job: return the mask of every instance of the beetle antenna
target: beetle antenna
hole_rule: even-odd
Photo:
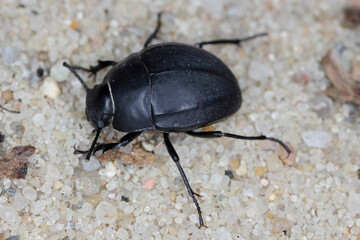
[[[72,66],[65,62],[63,62],[63,66],[69,69],[81,83],[87,92],[88,90],[89,92],[89,89],[85,82],[83,80]]]

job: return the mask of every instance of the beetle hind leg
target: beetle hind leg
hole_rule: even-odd
[[[228,137],[231,138],[245,140],[267,140],[279,143],[287,152],[289,155],[291,152],[291,151],[289,147],[283,142],[279,139],[271,137],[267,137],[263,135],[257,136],[245,136],[237,135],[229,133],[224,133],[220,131],[216,131],[200,132],[188,131],[190,132],[186,132],[187,134],[195,137],[210,138]]]
[[[186,187],[189,194],[192,198],[194,203],[195,203],[198,213],[199,217],[199,221],[200,227],[206,227],[204,224],[200,207],[195,196],[201,197],[202,196],[198,194],[193,191],[190,185],[183,169],[179,161],[180,160],[169,138],[169,133],[164,133],[164,138],[165,144],[169,154],[174,161],[177,167],[184,182]]]

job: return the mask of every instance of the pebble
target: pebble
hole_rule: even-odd
[[[23,188],[22,192],[23,196],[27,199],[31,201],[32,201],[36,200],[37,196],[37,192],[32,186],[28,185],[27,185]]]
[[[145,181],[142,186],[142,188],[150,190],[154,187],[155,183],[155,180],[152,178],[150,178],[146,180]]]
[[[9,46],[4,46],[1,53],[2,55],[2,59],[5,66],[10,66],[18,59],[19,55],[19,50],[16,48]]]
[[[230,167],[234,169],[236,169],[240,167],[240,161],[236,159],[232,160],[231,160],[229,164]]]
[[[323,131],[319,131],[315,130],[316,131],[306,131],[301,134],[303,140],[306,145],[310,147],[325,148],[327,147],[332,140],[332,136],[327,132]]]
[[[117,169],[113,162],[107,162],[106,167],[105,165],[105,170],[106,170],[105,174],[108,178],[112,178],[116,175]]]
[[[34,115],[32,119],[32,120],[34,124],[34,125],[38,126],[42,126],[45,122],[45,116],[43,114],[39,113],[38,113]]]
[[[65,60],[60,60],[54,65],[52,67],[50,71],[50,76],[55,80],[59,82],[61,82],[67,80],[70,76],[70,71],[62,65]]]
[[[140,144],[142,144],[142,146],[145,150],[149,152],[153,152],[155,147],[154,144],[149,143],[145,141],[144,141]]]
[[[10,206],[0,206],[0,218],[2,218],[2,220],[7,222],[10,223],[15,223],[18,216],[18,212],[17,211],[14,207]]]
[[[96,218],[100,223],[109,224],[113,223],[116,221],[117,217],[117,208],[113,206],[113,205],[106,201],[101,201],[96,208],[95,212]]]
[[[247,172],[247,166],[245,162],[243,161],[241,161],[239,168],[236,169],[235,173],[239,176],[246,176]]]
[[[220,185],[222,181],[222,176],[220,174],[216,173],[212,175],[210,181],[212,184],[216,185]]]
[[[350,212],[354,214],[359,214],[360,212],[360,194],[354,192],[350,192],[348,202],[347,204],[349,211]]]
[[[266,161],[267,169],[271,172],[281,171],[283,167],[283,163],[282,162],[276,154],[273,154],[267,158]]]
[[[6,194],[11,197],[15,195],[16,191],[16,189],[9,187],[11,188],[6,189]]]
[[[13,92],[9,89],[6,90],[1,92],[1,98],[5,101],[5,105],[6,104],[12,100],[13,100]]]
[[[230,170],[225,170],[225,175],[229,177],[231,179],[235,178],[234,177],[234,175],[232,171]]]
[[[90,161],[86,161],[85,157],[81,158],[80,160],[80,164],[84,170],[90,172],[95,171],[100,167],[100,163],[96,157],[95,156],[91,156],[89,160]]]
[[[78,177],[75,182],[76,189],[81,192],[85,195],[88,196],[92,196],[98,193],[100,188],[100,181],[99,176],[97,172],[86,172],[82,171],[78,176]]]
[[[260,184],[261,182],[262,186],[267,187],[269,184],[269,180],[268,180],[264,178],[263,177],[260,181]]]
[[[276,194],[275,193],[271,193],[268,199],[270,202],[274,201],[276,198]]]
[[[45,78],[43,83],[40,88],[40,90],[44,96],[45,96],[51,99],[56,99],[60,96],[61,92],[61,90],[58,83],[56,82],[54,78],[50,77],[46,77],[48,78]]]
[[[265,168],[263,167],[256,167],[255,170],[255,176],[263,177],[265,174]]]
[[[19,236],[14,235],[10,235],[12,236],[9,236],[8,240],[19,240]]]

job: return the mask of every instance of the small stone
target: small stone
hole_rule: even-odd
[[[6,189],[6,194],[11,197],[15,195],[16,191],[16,189],[9,187],[11,188]]]
[[[57,82],[52,77],[48,77],[46,78],[45,78],[43,83],[41,87],[40,86],[40,91],[41,91],[43,95],[51,99],[56,99],[60,96],[61,92],[61,90]]]
[[[247,166],[245,162],[243,161],[241,161],[239,168],[236,169],[235,173],[239,176],[246,176],[247,172]]]
[[[28,185],[27,185],[23,188],[22,192],[23,196],[27,199],[31,201],[32,201],[36,200],[37,196],[37,191],[33,189],[34,188]]]
[[[85,217],[91,214],[93,210],[93,208],[91,204],[89,203],[84,203],[81,208],[80,210],[79,208],[79,212],[83,218],[84,217]]]
[[[38,126],[42,126],[45,122],[45,116],[43,114],[39,113],[38,113],[34,115],[32,119],[32,120],[34,124],[34,125]]]
[[[5,66],[9,66],[11,65],[18,59],[19,55],[19,50],[16,48],[9,46],[4,46],[2,49],[2,56],[3,62]]]
[[[121,197],[121,201],[129,202],[129,198],[128,198],[123,195]]]
[[[129,239],[129,235],[127,231],[121,228],[116,232],[116,236],[117,236],[119,240],[125,240]]]
[[[281,171],[283,167],[283,163],[282,162],[276,154],[273,154],[267,158],[266,161],[267,169],[271,172]]]
[[[10,235],[12,236],[9,236],[8,240],[19,240],[19,236],[14,235]]]
[[[276,194],[275,193],[271,193],[268,199],[270,202],[274,201],[276,198]]]
[[[327,132],[323,131],[306,131],[302,133],[302,138],[304,142],[307,146],[321,148],[326,148],[332,140],[332,136]]]
[[[81,192],[85,195],[87,196],[91,196],[96,194],[99,192],[100,186],[100,180],[97,172],[83,172],[85,171],[81,172],[75,182],[76,189]]]
[[[269,185],[269,181],[267,179],[263,178],[260,180],[260,184],[261,182],[262,186],[267,187]]]
[[[114,162],[107,162],[106,166],[105,167],[105,171],[106,169],[105,175],[109,178],[111,178],[115,176],[116,174],[116,170],[117,172],[116,166],[112,163]]]
[[[81,158],[80,160],[80,164],[84,170],[90,172],[95,171],[100,167],[100,163],[96,157],[95,156],[91,156],[89,160],[87,162],[85,158]]]
[[[216,185],[220,185],[222,181],[222,176],[220,174],[216,173],[212,175],[210,181],[212,184]]]
[[[70,71],[66,68],[63,65],[64,60],[60,60],[54,65],[52,67],[50,71],[50,76],[54,78],[53,79],[59,82],[61,82],[67,80],[70,76]]]
[[[265,174],[265,168],[263,167],[256,167],[255,170],[255,176],[263,177]]]
[[[230,170],[225,170],[225,175],[229,177],[231,179],[235,178],[234,177],[233,172]]]
[[[236,169],[240,167],[240,161],[236,159],[232,160],[231,160],[229,164],[230,167],[234,169]]]
[[[142,188],[150,190],[154,187],[155,183],[155,180],[152,178],[150,178],[146,180],[145,181],[142,186]]]
[[[147,151],[149,152],[153,152],[155,147],[154,144],[149,143],[149,142],[144,141],[141,143],[143,148]]]
[[[6,104],[12,100],[13,100],[13,91],[12,91],[9,89],[6,90],[2,92],[1,93],[1,98],[5,101],[5,105]]]
[[[18,212],[17,211],[14,207],[10,206],[0,206],[0,218],[2,218],[2,220],[7,222],[11,224],[16,222],[18,216]]]
[[[289,231],[294,224],[294,223],[285,218],[275,218],[271,220],[272,226],[272,231],[275,232],[279,233],[285,231],[289,232]]]
[[[347,205],[348,207],[349,212],[353,213],[354,214],[359,214],[360,212],[360,194],[354,192],[350,192]]]
[[[55,189],[60,189],[63,185],[63,183],[59,181],[56,181],[54,182],[52,187]]]
[[[96,208],[95,215],[96,215],[96,219],[101,223],[108,224],[114,223],[116,221],[117,217],[117,208],[113,206],[113,205],[106,201],[101,201]]]

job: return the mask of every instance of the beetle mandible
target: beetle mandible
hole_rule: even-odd
[[[201,196],[193,191],[180,164],[178,156],[169,138],[169,133],[176,132],[183,132],[194,137],[211,138],[226,137],[247,140],[269,140],[279,143],[289,154],[291,151],[288,146],[277,138],[262,136],[244,136],[216,131],[199,132],[194,130],[223,120],[238,111],[242,102],[241,92],[237,80],[232,72],[222,61],[212,54],[202,49],[203,45],[218,44],[234,44],[239,45],[243,42],[258,37],[268,35],[264,33],[241,39],[222,39],[198,43],[194,46],[180,43],[162,43],[150,46],[151,41],[156,38],[161,26],[161,13],[159,13],[155,30],[147,39],[142,50],[129,56],[120,62],[99,60],[98,65],[87,68],[79,66],[72,66],[64,62],[64,66],[68,68],[81,83],[87,92],[86,99],[86,117],[95,128],[96,134],[89,150],[85,151],[75,150],[76,153],[87,154],[86,161],[94,153],[100,150],[105,151],[127,145],[146,130],[156,130],[162,132],[167,150],[177,167],[188,191],[198,211],[200,227],[205,227],[200,207],[196,198]],[[115,130],[127,133],[117,143],[101,144],[96,144],[102,128],[111,124]],[[77,73],[77,69],[89,72],[94,75],[99,71],[110,66],[112,67],[101,83],[90,89]]]

